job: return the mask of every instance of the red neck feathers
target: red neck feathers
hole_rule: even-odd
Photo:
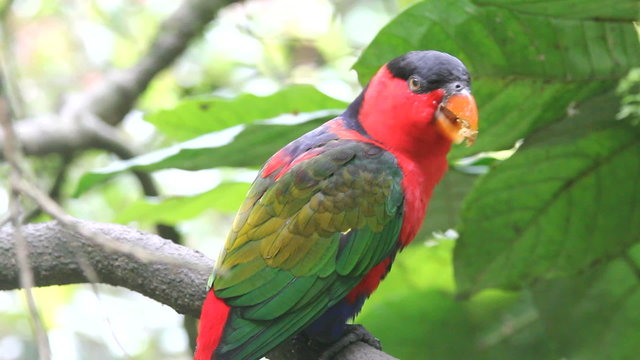
[[[401,245],[405,246],[414,238],[420,227],[433,189],[447,170],[447,161],[446,157],[452,142],[437,131],[433,118],[437,108],[444,96],[444,90],[436,90],[422,94],[413,93],[407,86],[407,81],[394,77],[385,65],[377,73],[367,87],[359,113],[360,124],[370,137],[381,143],[385,148],[396,156],[404,176],[402,183],[405,194],[405,217],[400,237]]]

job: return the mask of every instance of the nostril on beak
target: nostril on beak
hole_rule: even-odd
[[[460,81],[456,81],[449,83],[446,87],[447,91],[452,94],[454,93],[458,93],[464,90],[466,87],[464,83]]]

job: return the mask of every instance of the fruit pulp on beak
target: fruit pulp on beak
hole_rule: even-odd
[[[467,141],[467,146],[471,146],[475,141],[478,131],[478,113],[474,97],[467,91],[453,94],[445,98],[438,108],[436,115],[436,126],[441,133],[455,143],[460,143],[465,140]]]

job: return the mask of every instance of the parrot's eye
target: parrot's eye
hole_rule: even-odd
[[[421,82],[417,77],[413,76],[411,76],[408,80],[408,85],[411,91],[414,92],[419,92],[421,89]]]

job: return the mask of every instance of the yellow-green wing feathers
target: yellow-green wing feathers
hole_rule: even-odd
[[[222,358],[249,359],[262,354],[276,344],[304,328],[307,324],[346,295],[370,269],[394,251],[402,220],[401,174],[393,155],[371,144],[347,140],[331,140],[319,148],[319,154],[294,165],[276,180],[274,175],[265,178],[258,176],[235,220],[224,251],[219,260],[213,285],[217,296],[224,299],[232,308],[218,352]]]

